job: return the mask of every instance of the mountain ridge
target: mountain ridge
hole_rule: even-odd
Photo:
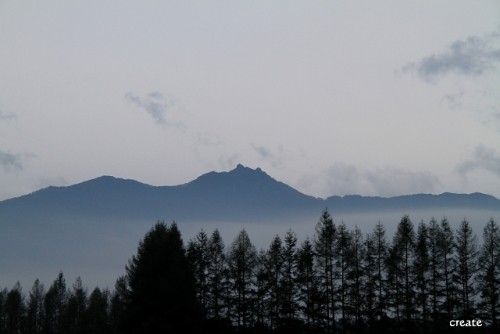
[[[0,201],[0,222],[7,217],[14,220],[28,219],[35,214],[43,218],[49,211],[51,216],[72,216],[92,218],[99,217],[181,220],[249,220],[282,217],[292,214],[319,212],[325,208],[337,212],[358,212],[392,210],[405,211],[415,209],[443,207],[500,210],[500,200],[490,195],[481,193],[461,194],[447,192],[440,194],[416,194],[388,197],[355,195],[331,196],[324,199],[307,195],[284,183],[275,179],[259,168],[254,169],[238,164],[235,168],[229,171],[205,173],[191,181],[183,184],[170,186],[156,186],[129,179],[124,179],[106,175],[67,186],[50,186],[22,196]]]

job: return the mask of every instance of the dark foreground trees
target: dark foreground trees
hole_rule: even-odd
[[[0,290],[0,333],[74,334],[83,333],[279,333],[431,333],[462,332],[460,328],[450,328],[450,320],[481,321],[483,326],[466,332],[497,333],[500,319],[500,234],[498,224],[492,218],[485,227],[481,245],[476,239],[469,222],[464,220],[455,232],[446,219],[419,223],[416,232],[409,216],[403,216],[391,243],[387,242],[384,226],[379,222],[371,234],[363,235],[359,229],[350,230],[343,223],[336,225],[326,209],[320,217],[314,236],[297,245],[297,238],[291,230],[283,237],[275,236],[268,249],[258,252],[245,231],[241,231],[226,250],[218,230],[209,235],[202,231],[184,248],[178,226],[158,223],[147,233],[126,268],[126,275],[118,278],[113,293],[98,288],[88,291],[79,278],[72,284],[67,284],[62,272],[46,289],[38,279],[26,294],[18,283],[10,290]]]
[[[168,226],[158,222],[139,244],[138,252],[129,262],[127,267],[128,299],[126,304],[123,330],[127,333],[190,333],[196,331],[201,319],[201,315],[196,296],[194,280],[188,264],[185,251],[179,230],[175,224]]]

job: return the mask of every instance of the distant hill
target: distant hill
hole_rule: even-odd
[[[405,211],[414,209],[447,208],[500,210],[500,200],[488,195],[478,193],[468,194],[458,194],[446,193],[439,195],[422,194],[401,196],[388,198],[353,195],[343,196],[333,196],[326,199],[315,198],[301,193],[293,188],[274,179],[259,168],[253,169],[240,165],[228,172],[212,172],[205,174],[186,184],[174,186],[152,186],[135,181],[105,176],[66,187],[48,187],[24,196],[0,202],[0,224],[4,224],[8,221],[15,222],[53,220],[58,218],[107,219],[144,219],[155,220],[159,219],[183,221],[203,220],[212,221],[252,221],[269,218],[284,218],[291,215],[317,213],[326,207],[333,212],[357,212],[395,210]]]

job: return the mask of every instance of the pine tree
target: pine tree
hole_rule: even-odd
[[[45,296],[44,285],[37,279],[36,279],[30,292],[28,301],[27,308],[26,330],[28,334],[41,334],[43,329],[43,321],[45,316],[44,301]]]
[[[306,239],[302,244],[298,251],[297,272],[297,280],[299,288],[299,308],[302,312],[306,328],[313,330],[318,326],[319,302],[319,290],[318,281],[316,273],[315,258],[313,246],[309,239]]]
[[[282,250],[282,242],[280,237],[277,234],[273,239],[266,254],[265,259],[269,292],[268,310],[270,326],[273,330],[279,325],[280,319],[280,313],[281,299],[282,295],[280,289],[280,284],[282,276],[283,257]]]
[[[337,232],[337,236],[335,242],[335,268],[337,268],[336,277],[338,274],[338,299],[340,303],[339,307],[341,313],[342,333],[345,332],[349,314],[348,305],[349,283],[348,285],[347,275],[350,264],[351,265],[350,261],[351,239],[351,235],[344,223],[339,225]]]
[[[401,263],[402,283],[403,292],[404,296],[403,311],[407,328],[409,328],[414,311],[413,303],[414,301],[414,281],[412,273],[412,263],[414,255],[415,245],[415,237],[413,225],[409,217],[405,214],[400,222],[394,238],[394,245]]]
[[[64,276],[61,271],[58,276],[48,290],[45,296],[44,305],[45,310],[44,333],[58,334],[64,332],[64,316],[66,312],[68,295],[67,297],[66,283]]]
[[[349,250],[347,254],[348,263],[349,263],[346,274],[348,294],[348,310],[349,316],[354,319],[354,323],[356,331],[362,330],[362,306],[364,302],[363,298],[362,287],[365,283],[365,280],[363,270],[362,260],[364,256],[363,237],[360,229],[357,226],[351,233]]]
[[[481,316],[491,322],[491,328],[494,333],[499,328],[500,312],[500,231],[496,222],[491,218],[483,230],[483,243],[479,260],[479,272],[478,277],[479,289],[481,293],[481,301],[479,305],[481,312]]]
[[[478,253],[477,248],[477,239],[473,232],[469,222],[464,219],[456,233],[457,266],[457,270],[454,277],[454,281],[457,287],[460,298],[460,316],[464,319],[472,319],[475,313],[475,309],[474,296],[476,295],[476,291],[474,283],[474,277],[477,271],[477,257]]]
[[[102,291],[98,288],[95,288],[90,295],[88,303],[88,307],[85,313],[84,333],[101,334],[106,334],[110,331],[108,315],[109,297],[109,292],[106,290]]]
[[[68,294],[68,299],[66,308],[64,316],[64,324],[63,326],[66,332],[70,334],[75,334],[84,333],[84,326],[83,328],[84,320],[83,318],[86,311],[87,305],[87,290],[83,286],[82,279],[78,276],[73,285],[73,289]]]
[[[337,229],[329,212],[325,208],[316,227],[316,233],[314,243],[314,249],[316,256],[316,271],[319,281],[319,286],[321,290],[323,308],[321,314],[317,314],[327,327],[329,330],[336,331],[335,322],[336,303],[334,296],[336,292],[335,277],[335,246],[337,235]]]
[[[422,221],[419,225],[416,239],[415,254],[415,259],[413,264],[413,268],[415,277],[416,297],[416,307],[420,314],[421,321],[422,321],[421,325],[422,333],[426,331],[429,315],[429,300],[430,280],[429,276],[430,262],[428,235],[428,229],[425,223]]]
[[[7,289],[2,289],[4,290],[0,290],[0,334],[4,334],[6,331],[6,322],[5,305],[5,301],[7,297],[8,292]]]
[[[249,237],[245,230],[242,230],[237,236],[233,242],[229,251],[228,260],[229,274],[232,294],[231,297],[232,314],[235,322],[238,328],[246,328],[252,324],[252,305],[254,293],[254,272],[257,262],[257,252]]]
[[[208,308],[209,291],[208,280],[208,274],[210,261],[209,242],[207,234],[203,230],[197,234],[196,239],[189,241],[187,248],[187,256],[190,266],[195,278],[195,283],[197,296],[205,316]]]
[[[6,334],[21,334],[24,330],[23,326],[24,322],[25,312],[24,303],[22,294],[22,290],[18,281],[15,286],[9,291],[6,297],[4,309],[5,314]]]
[[[452,319],[455,315],[455,311],[457,304],[456,289],[454,285],[453,278],[455,275],[456,268],[455,247],[455,237],[453,232],[447,219],[443,217],[440,227],[440,233],[437,234],[438,253],[439,258],[438,262],[442,265],[442,281],[443,285],[442,292],[444,298],[443,309],[446,313],[448,319]]]
[[[195,331],[200,319],[200,310],[197,302],[193,276],[189,267],[180,233],[175,223],[167,227],[164,223],[158,222],[139,244],[137,255],[133,256],[126,268],[128,288],[128,302],[125,316],[126,324],[125,331],[133,333],[184,332]]]
[[[282,308],[281,306],[282,317],[287,328],[291,328],[295,323],[297,308],[297,302],[296,298],[298,289],[297,284],[297,236],[290,230],[286,233],[282,250],[283,265],[282,266],[282,276],[280,285],[282,293]]]
[[[111,333],[115,334],[124,333],[125,321],[126,309],[128,302],[129,296],[128,298],[129,292],[128,294],[127,280],[125,276],[120,276],[116,281],[114,290],[111,296],[109,317],[110,331]]]
[[[228,283],[227,281],[228,271],[226,263],[225,248],[224,243],[217,229],[213,231],[208,243],[208,253],[209,259],[207,277],[207,283],[209,292],[208,305],[208,313],[209,317],[217,319],[222,318],[227,318],[227,305],[225,305],[224,298],[225,291],[227,291]]]

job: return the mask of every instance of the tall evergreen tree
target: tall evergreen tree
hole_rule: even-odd
[[[298,251],[297,272],[297,280],[299,288],[298,296],[299,305],[306,327],[311,330],[315,330],[318,325],[318,319],[320,304],[319,296],[320,296],[318,280],[316,275],[315,256],[313,246],[309,239],[306,239],[302,244]]]
[[[360,229],[356,226],[354,230],[351,232],[350,243],[348,254],[348,263],[349,263],[346,275],[347,280],[348,298],[348,313],[354,320],[355,330],[360,332],[362,324],[362,306],[364,302],[362,287],[365,283],[362,260],[363,260],[365,250],[364,249],[363,236]]]
[[[273,239],[266,254],[266,258],[265,259],[269,291],[268,310],[270,326],[273,330],[277,327],[280,321],[280,309],[282,296],[280,286],[282,275],[283,258],[282,249],[282,242],[280,237],[277,234]]]
[[[233,242],[229,251],[228,258],[229,276],[231,280],[231,288],[232,294],[231,303],[234,320],[238,328],[246,328],[252,324],[252,305],[254,294],[254,272],[257,262],[257,252],[246,231],[242,230],[237,236]]]
[[[476,294],[476,288],[474,282],[474,277],[477,272],[477,258],[478,254],[477,245],[477,239],[470,226],[470,223],[464,219],[456,233],[457,266],[457,270],[455,274],[454,279],[460,298],[460,316],[466,319],[471,319],[475,314],[475,305],[474,298]]]
[[[75,334],[84,333],[84,315],[86,311],[87,305],[87,291],[84,287],[81,278],[77,277],[71,291],[69,291],[67,305],[64,316],[64,328],[67,333],[71,334]]]
[[[68,296],[67,294],[66,283],[63,273],[61,271],[46,293],[44,301],[45,314],[44,329],[44,333],[54,334],[64,333],[64,316],[66,312]]]
[[[194,240],[192,240],[188,243],[187,250],[187,257],[194,275],[197,296],[204,313],[207,311],[208,307],[209,292],[208,277],[209,265],[211,260],[209,250],[209,240],[207,234],[202,230],[197,235]]]
[[[102,291],[98,288],[95,288],[90,295],[88,303],[88,307],[85,313],[85,321],[83,325],[84,329],[84,333],[101,334],[105,334],[109,333],[110,329],[108,317],[109,299],[109,292],[106,290]]]
[[[208,252],[209,258],[207,278],[207,283],[209,292],[208,309],[208,317],[217,319],[222,318],[227,318],[227,306],[225,302],[224,295],[228,287],[228,271],[227,267],[224,243],[217,229],[213,231],[208,243]]]
[[[479,273],[478,277],[479,289],[481,293],[481,301],[479,305],[482,318],[487,319],[491,322],[491,328],[493,332],[498,330],[500,321],[500,232],[498,224],[491,218],[483,230],[483,243],[479,260]]]
[[[442,257],[440,253],[441,250],[439,246],[439,237],[442,233],[440,226],[436,220],[432,218],[429,223],[428,232],[428,245],[429,263],[428,261],[429,269],[429,303],[430,313],[435,325],[438,321],[439,313],[443,298],[443,292],[444,288],[442,283],[443,281],[443,264]]]
[[[120,276],[116,281],[114,290],[111,296],[110,305],[109,317],[110,331],[112,334],[116,334],[123,333],[125,325],[126,308],[128,303],[129,297],[127,282],[127,278],[124,276]]]
[[[425,223],[423,221],[419,224],[416,238],[415,255],[415,259],[413,264],[413,268],[415,277],[416,297],[416,305],[415,309],[419,312],[419,316],[421,319],[421,328],[422,332],[426,331],[429,315],[429,300],[430,280],[429,276],[430,262],[428,234],[428,229]]]
[[[37,279],[36,279],[30,292],[27,307],[26,330],[28,334],[41,334],[43,329],[43,321],[45,316],[44,301],[45,296],[44,285]]]
[[[3,290],[0,290],[0,334],[4,334],[6,331],[6,321],[5,306],[5,302],[7,298],[8,291],[4,288]]]
[[[439,258],[438,263],[440,263],[442,267],[442,294],[444,298],[443,309],[446,313],[448,319],[452,319],[455,315],[455,311],[457,304],[456,289],[452,278],[455,276],[456,267],[455,248],[455,237],[453,232],[447,219],[444,218],[441,220],[440,231],[437,235],[438,253]]]
[[[126,331],[132,333],[188,332],[195,331],[200,319],[200,312],[196,297],[193,275],[189,267],[180,233],[175,223],[168,226],[159,221],[145,236],[139,245],[137,255],[133,256],[126,269],[129,292],[125,318],[126,322]]]
[[[282,256],[283,260],[281,284],[280,284],[282,292],[282,305],[281,310],[285,325],[290,328],[294,325],[297,311],[297,302],[296,297],[298,292],[297,281],[297,236],[290,230],[285,234],[284,243],[282,251]]]
[[[6,297],[4,308],[5,315],[6,333],[9,334],[20,334],[24,332],[24,323],[25,311],[23,298],[20,284],[17,282],[15,286],[9,291]]]
[[[316,273],[318,277],[321,290],[323,308],[320,317],[323,321],[329,330],[336,331],[335,323],[336,301],[334,297],[336,292],[335,277],[335,246],[337,235],[337,229],[329,212],[325,208],[316,226],[316,233],[314,243],[314,249],[316,256]]]
[[[349,316],[348,303],[349,286],[347,278],[347,274],[349,269],[350,264],[351,239],[351,235],[344,223],[342,223],[338,226],[337,235],[335,242],[335,265],[336,271],[335,276],[338,277],[338,285],[337,294],[338,296],[342,327],[341,326],[342,333],[345,333],[346,325]]]
[[[393,301],[395,304],[398,316],[400,311],[405,323],[406,330],[410,329],[412,319],[414,311],[414,276],[412,270],[412,266],[414,257],[415,241],[415,236],[413,224],[406,214],[401,220],[394,236],[393,243],[389,257],[389,261],[391,269],[391,278],[396,290],[393,293]]]

